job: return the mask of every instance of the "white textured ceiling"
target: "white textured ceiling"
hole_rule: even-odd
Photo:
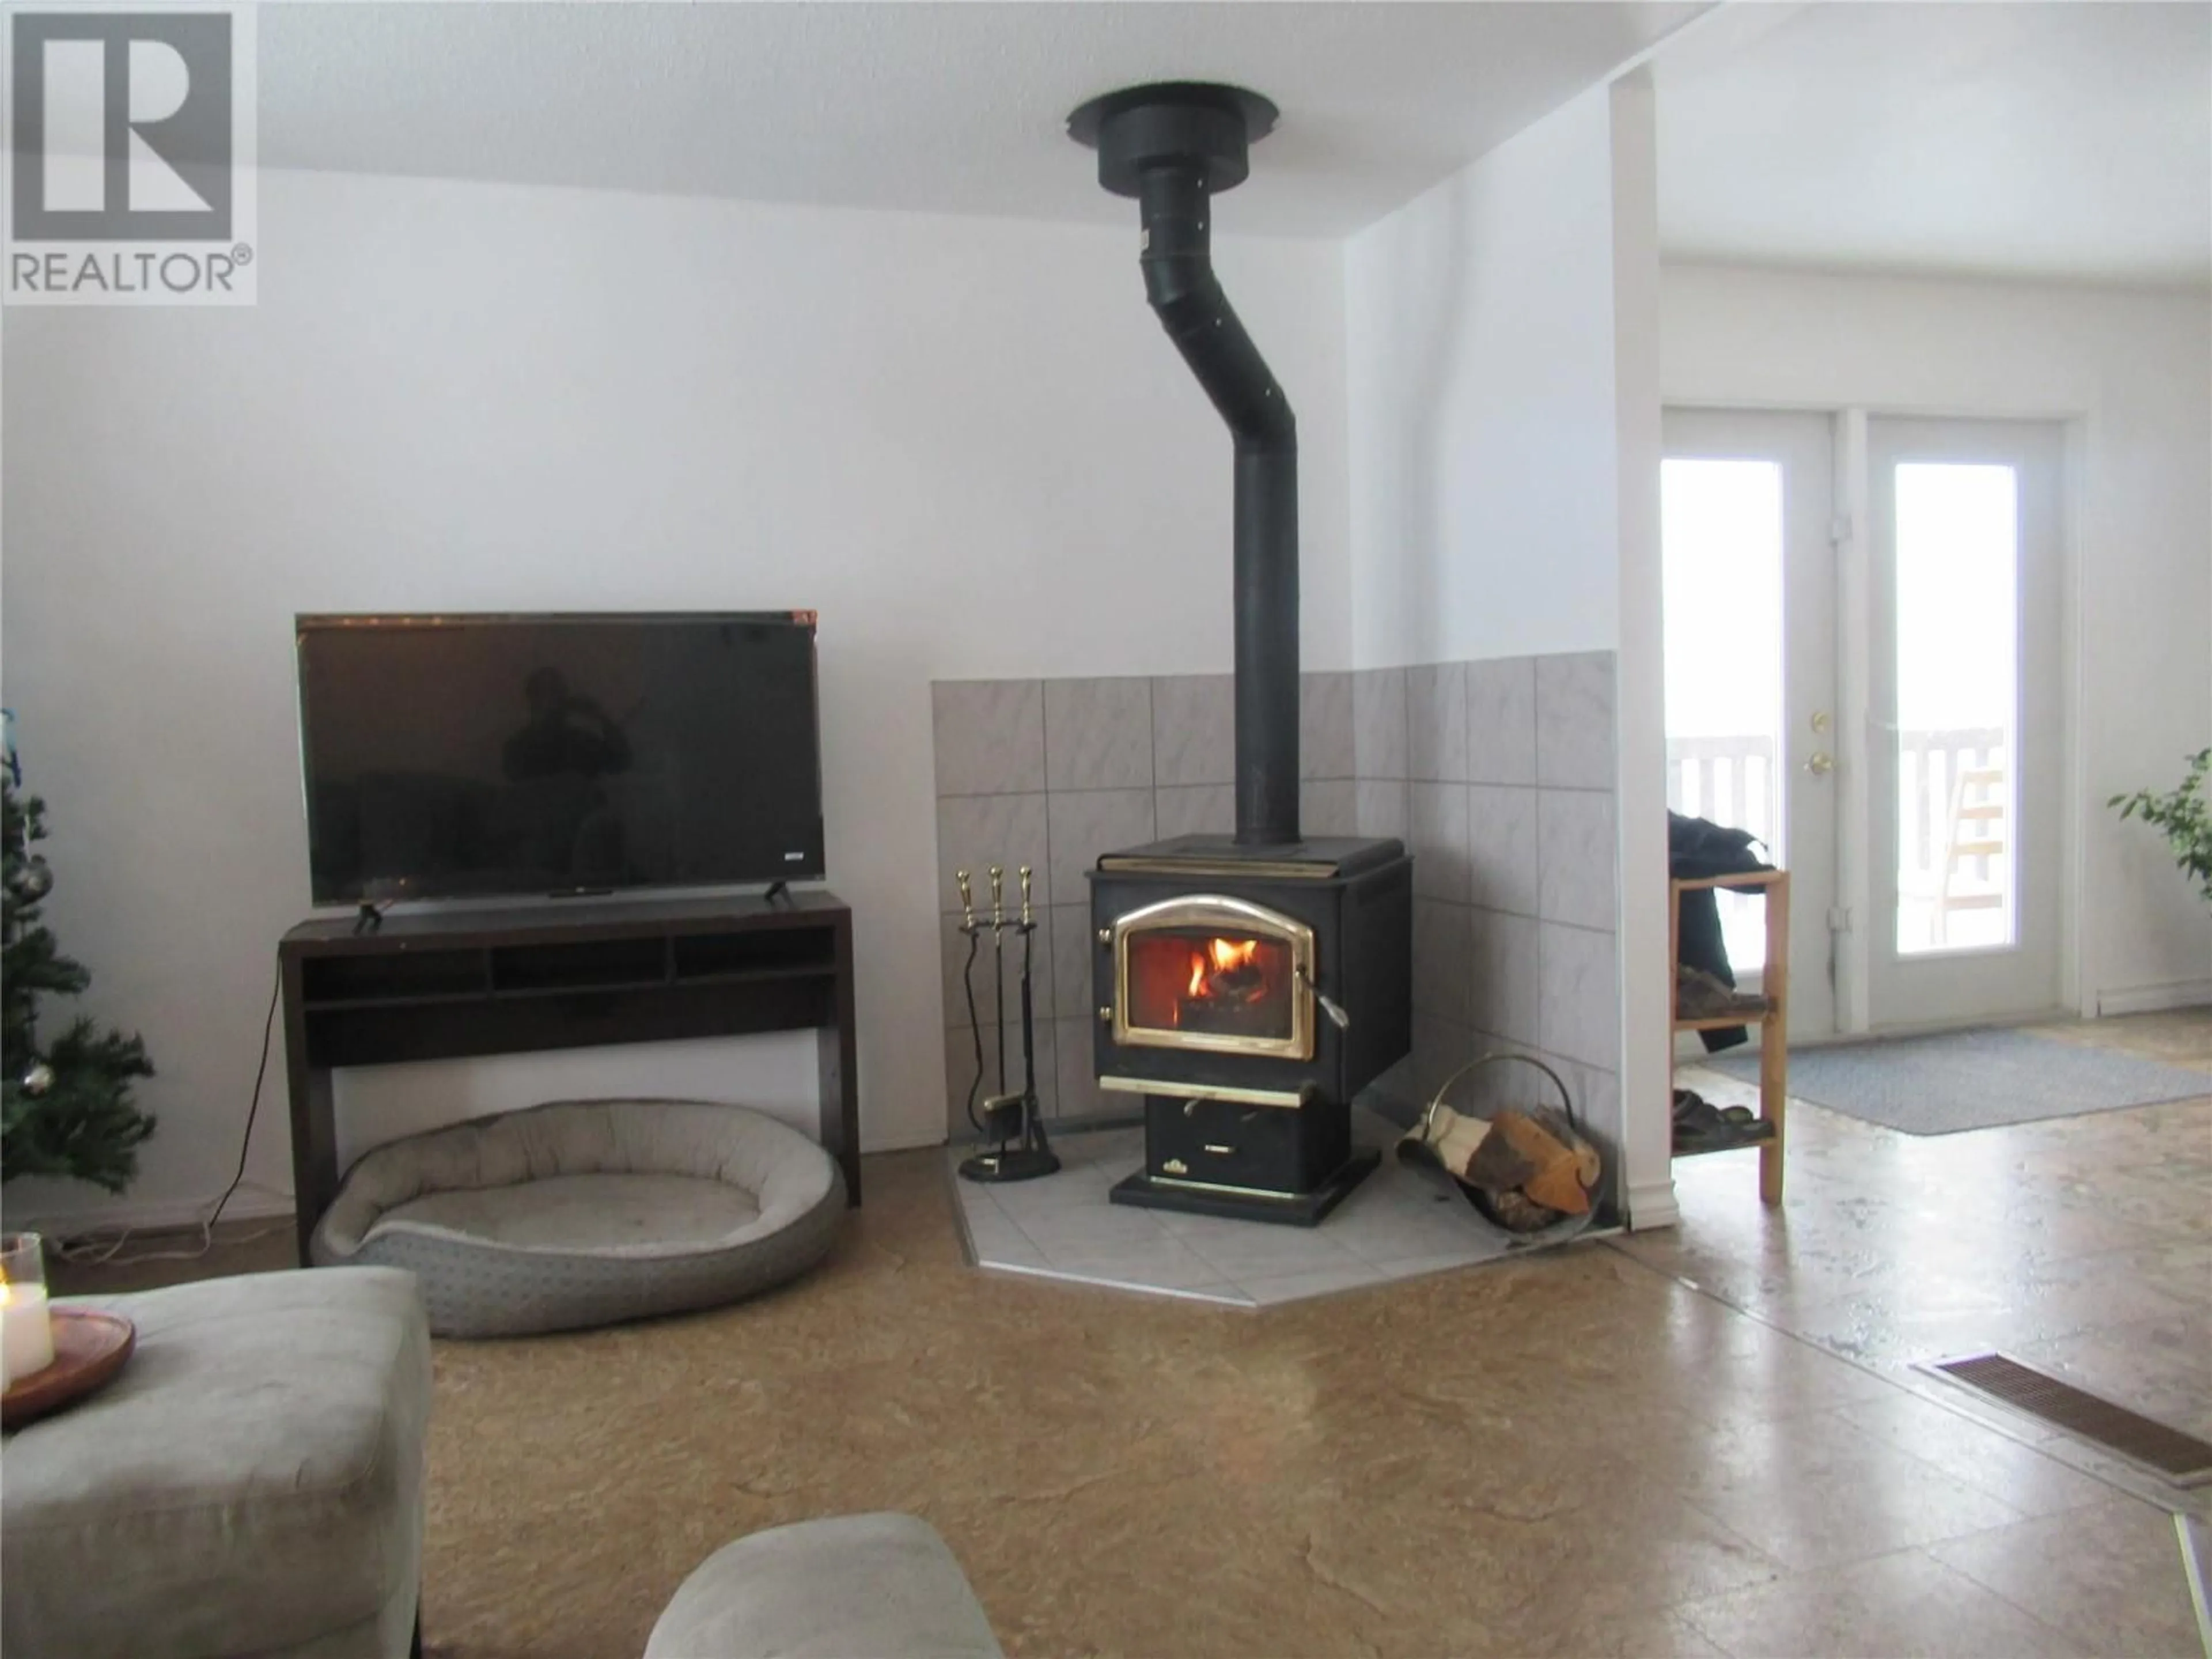
[[[1097,92],[1160,78],[1232,80],[1270,95],[1284,112],[1224,222],[1237,231],[1338,236],[1370,222],[1613,71],[1706,6],[1690,3],[1173,3],[1101,0],[1000,4],[895,3],[447,3],[265,5],[259,9],[260,157],[264,167],[436,176],[832,204],[1125,222],[1132,209],[1097,189],[1091,162],[1064,135],[1066,113]]]
[[[2202,283],[2212,278],[2212,4],[2184,3],[1844,3],[1733,8],[1663,48],[1657,57],[1661,229],[1670,255],[1744,261],[2154,283]]]

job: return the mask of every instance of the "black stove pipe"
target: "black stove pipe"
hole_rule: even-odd
[[[1237,841],[1241,844],[1279,844],[1299,840],[1299,600],[1296,426],[1293,411],[1214,276],[1210,257],[1210,196],[1199,167],[1162,165],[1143,173],[1139,198],[1145,241],[1140,262],[1151,306],[1231,430],[1234,441],[1234,583]]]
[[[1149,303],[1227,425],[1234,441],[1234,589],[1237,842],[1278,846],[1299,841],[1299,623],[1296,429],[1293,410],[1213,275],[1210,254],[1210,200],[1246,177],[1246,144],[1271,129],[1276,111],[1263,98],[1231,88],[1179,83],[1131,89],[1092,101],[1070,118],[1073,136],[1099,148],[1101,183],[1139,201],[1143,236],[1140,260]]]

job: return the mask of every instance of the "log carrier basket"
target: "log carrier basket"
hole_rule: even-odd
[[[1515,1188],[1500,1191],[1467,1178],[1441,1146],[1453,1120],[1461,1116],[1487,1122],[1478,1114],[1455,1115],[1446,1103],[1452,1090],[1464,1080],[1490,1067],[1516,1064],[1534,1069],[1549,1081],[1559,1099],[1558,1109],[1512,1107],[1496,1109],[1522,1111],[1577,1154],[1586,1155],[1589,1168],[1598,1157],[1583,1132],[1570,1090],[1558,1072],[1547,1062],[1530,1055],[1506,1050],[1486,1053],[1451,1073],[1437,1089],[1418,1122],[1399,1142],[1401,1160],[1425,1163],[1445,1170],[1477,1210],[1492,1223],[1519,1236],[1538,1232],[1565,1220],[1586,1221],[1589,1210],[1578,1215],[1552,1206]],[[1581,1182],[1586,1191],[1594,1190],[1599,1170]]]

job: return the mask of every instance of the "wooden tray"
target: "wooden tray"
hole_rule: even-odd
[[[12,1429],[75,1402],[102,1387],[121,1370],[135,1346],[136,1328],[125,1316],[84,1310],[53,1309],[51,1315],[55,1359],[48,1366],[11,1384],[0,1395],[0,1427]]]

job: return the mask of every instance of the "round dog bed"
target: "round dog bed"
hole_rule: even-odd
[[[317,1265],[386,1265],[417,1274],[435,1334],[467,1337],[507,1336],[574,1328],[719,1305],[784,1283],[817,1263],[832,1244],[846,1195],[838,1166],[817,1145],[777,1121],[744,1108],[676,1100],[560,1102],[402,1139],[374,1149],[354,1165],[312,1237]]]

